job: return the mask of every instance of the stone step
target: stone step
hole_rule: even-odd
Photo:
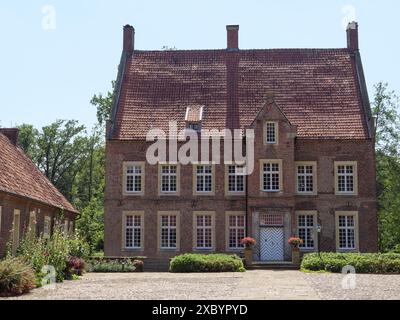
[[[245,267],[247,268],[245,269],[252,270],[298,270],[301,268],[297,265],[293,264],[290,262],[254,262],[250,265]]]

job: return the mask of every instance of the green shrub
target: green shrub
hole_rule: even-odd
[[[319,255],[316,253],[309,253],[304,255],[301,266],[302,270],[318,271],[323,270],[336,273],[342,272],[343,267],[349,265],[354,267],[357,273],[400,273],[400,254],[394,253],[329,253],[323,252]]]
[[[92,259],[89,264],[89,272],[107,273],[110,272],[139,272],[143,271],[143,261],[138,260],[126,259]]]
[[[36,281],[34,271],[31,266],[24,261],[20,259],[14,258],[7,258],[0,262],[0,296],[11,296],[20,295],[28,292],[35,287],[35,283]]]
[[[241,259],[237,255],[217,254],[189,254],[191,253],[177,256],[171,260],[170,265],[170,272],[214,272],[240,272],[245,271],[243,263]]]

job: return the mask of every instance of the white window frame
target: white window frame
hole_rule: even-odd
[[[312,247],[308,246],[304,246],[307,244],[307,239],[303,239],[304,243],[303,242],[303,246],[300,246],[300,250],[305,251],[313,251],[318,249],[318,245],[317,220],[317,211],[297,211],[296,214],[296,221],[297,231],[296,233],[299,238],[300,236],[300,229],[305,229],[307,235],[307,230],[311,230],[311,236],[313,241],[313,245]],[[313,222],[313,226],[302,226],[300,227],[299,223],[299,219],[301,216],[305,217],[305,221],[307,224],[307,217],[308,217],[312,216]]]
[[[359,249],[359,231],[358,212],[356,211],[336,211],[335,214],[336,237],[336,250],[339,252],[347,252],[352,251],[350,252],[358,251]],[[354,247],[347,247],[347,243],[345,247],[340,247],[340,230],[343,230],[342,229],[346,230],[346,243],[348,242],[347,240],[348,234],[348,230],[353,230],[354,238]],[[346,217],[346,224],[344,227],[340,227],[339,224],[339,218],[344,216],[345,217]],[[348,220],[347,222],[347,217],[349,217],[350,216],[354,217],[353,218],[354,226],[347,226]]]
[[[318,187],[317,186],[317,162],[315,161],[296,161],[295,164],[295,168],[296,184],[295,189],[297,194],[302,195],[316,195]],[[306,180],[306,177],[312,177],[313,189],[312,191],[300,191],[299,188],[299,176],[303,176]],[[305,172],[301,174],[298,173],[299,166],[300,167],[306,167],[311,165],[312,169],[312,174],[307,173]]]
[[[197,164],[193,164],[193,194],[196,195],[214,195],[215,191],[215,165],[211,163],[201,163]],[[209,192],[208,190],[204,191],[205,181],[206,177],[210,177],[209,176],[211,177],[211,189]],[[201,173],[196,172],[199,167],[203,167],[205,166],[210,166],[211,168],[211,173],[204,173],[204,169]],[[197,187],[197,183],[200,176],[203,180],[203,190],[198,190]]]
[[[335,194],[338,195],[357,195],[358,193],[358,176],[357,161],[336,161],[334,162],[335,182]],[[353,178],[353,190],[351,191],[339,191],[339,176],[352,176]],[[353,173],[351,174],[344,173],[340,174],[338,173],[339,166],[352,166],[353,168]]]
[[[215,250],[215,212],[211,211],[198,211],[193,213],[193,244],[194,250],[201,251],[211,251]],[[199,246],[198,243],[198,229],[202,229],[203,237],[205,239],[206,230],[211,230],[211,246],[207,247],[203,246],[205,245],[205,241],[204,241],[203,245]],[[203,225],[205,220],[204,217],[208,215],[211,219],[211,226],[198,226],[197,221],[199,216],[203,216]]]
[[[277,145],[279,140],[279,122],[277,121],[265,121],[264,124],[263,137],[264,135],[264,144],[267,145]],[[269,126],[272,125],[274,126],[274,140],[272,141],[269,140],[269,136],[270,130]]]
[[[13,214],[13,222],[12,229],[13,227],[12,237],[12,251],[14,255],[16,253],[20,243],[20,239],[21,219],[21,210],[17,209],[14,209]]]
[[[246,182],[245,165],[240,164],[236,164],[230,163],[232,164],[225,164],[225,194],[228,195],[244,195],[246,190]],[[242,177],[243,181],[243,190],[238,190],[238,177]],[[234,177],[235,183],[234,181],[235,190],[230,190],[230,177]],[[243,174],[237,174],[238,171],[237,168],[242,166]],[[235,167],[235,173],[231,173],[230,171],[230,167]]]
[[[180,215],[179,211],[159,211],[158,214],[158,246],[159,250],[171,250],[175,251],[179,250],[180,246]],[[163,246],[162,239],[162,232],[165,228],[168,232],[168,246]],[[171,246],[171,231],[175,229],[175,246]],[[168,225],[163,227],[162,222],[163,217],[168,217]],[[176,225],[175,226],[171,226],[171,217],[175,217],[176,221]]]
[[[145,162],[131,161],[126,161],[128,162],[123,162],[123,193],[125,195],[144,195],[145,185]],[[141,189],[140,191],[134,190],[127,190],[127,184],[128,176],[130,176],[134,177],[134,181],[133,185],[135,186],[135,177],[141,177]],[[138,167],[142,168],[140,173],[127,173],[127,171],[129,167]]]
[[[74,221],[72,218],[71,220],[69,220],[68,232],[71,236],[74,232]]]
[[[51,226],[52,220],[50,216],[46,215],[45,217],[44,215],[43,233],[43,237],[45,238],[49,238],[51,234]]]
[[[37,224],[36,219],[37,213],[36,215],[36,210],[31,210],[29,214],[29,226],[28,226],[30,231],[32,235],[36,235],[36,230]]]
[[[180,193],[180,165],[177,163],[159,163],[158,170],[158,174],[159,180],[158,178],[159,185],[158,189],[160,195],[179,195]],[[171,189],[171,178],[175,176],[176,182],[176,189],[175,191],[167,190],[168,191],[162,190],[163,186],[163,177],[168,177],[169,183],[168,189]],[[169,168],[169,172],[167,173],[163,173],[163,167],[165,167],[166,166],[170,167]],[[176,169],[175,173],[170,173],[171,169],[170,169],[173,165]]]
[[[263,192],[274,193],[278,193],[282,191],[283,191],[283,183],[282,179],[283,175],[283,161],[280,159],[263,159],[261,160],[260,161],[260,190]],[[278,174],[279,184],[279,189],[271,189],[272,183],[272,175],[274,174]],[[278,171],[264,171],[264,165],[268,165],[266,164],[277,164],[278,166]],[[264,175],[269,175],[267,174],[271,174],[270,182],[270,186],[268,188],[264,188]]]
[[[2,232],[1,234],[2,226],[2,206],[0,206],[0,238],[2,238]]]
[[[142,211],[124,211],[123,213],[122,226],[122,246],[123,250],[128,251],[132,251],[137,250],[142,251],[144,248],[144,234],[145,230],[144,223],[144,212]],[[134,224],[135,220],[135,216],[140,218],[140,226],[127,226],[127,218],[129,217],[132,216],[133,222]],[[132,229],[132,246],[127,246],[127,241],[126,237],[127,229]],[[135,230],[140,230],[140,246],[135,246]]]
[[[245,212],[239,211],[237,212],[233,211],[230,211],[226,212],[226,245],[227,251],[230,251],[243,250],[244,246],[240,244],[240,240],[242,240],[238,238],[242,238],[246,237],[246,217]],[[236,246],[232,247],[230,241],[231,232],[232,230],[235,234],[236,242]],[[238,217],[243,217],[244,226],[238,226]],[[230,223],[231,217],[235,217],[235,226],[231,226]],[[243,237],[239,237],[239,230],[242,230],[243,234]]]

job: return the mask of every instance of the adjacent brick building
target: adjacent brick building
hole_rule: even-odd
[[[14,252],[16,251],[21,239],[26,232],[32,232],[38,235],[42,234],[46,236],[51,234],[56,219],[63,224],[65,232],[72,232],[78,212],[54,186],[39,170],[17,145],[18,137],[18,129],[10,129],[0,128],[0,257],[4,255],[9,244]]]
[[[290,260],[291,252],[286,240],[296,234],[304,240],[302,251],[377,251],[377,215],[374,146],[374,128],[358,45],[358,24],[353,22],[347,28],[347,48],[333,49],[291,49],[243,50],[238,47],[238,26],[227,26],[227,49],[213,50],[142,51],[134,49],[134,29],[130,26],[124,26],[124,43],[111,118],[107,127],[106,156],[105,235],[105,255],[110,256],[144,255],[153,258],[167,258],[183,252],[241,252],[240,239],[247,235],[257,238],[253,259],[264,261]],[[146,134],[151,127],[168,131],[168,121],[176,121],[179,129],[189,128],[199,131],[206,129],[255,129],[255,169],[249,177],[241,175],[241,164],[223,163],[190,164],[164,163],[150,165],[146,160],[146,151],[151,143],[146,141]]]

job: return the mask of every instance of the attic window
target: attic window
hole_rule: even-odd
[[[190,106],[186,108],[185,120],[187,128],[193,130],[197,132],[201,132],[201,124],[203,117],[203,106],[197,106]]]

